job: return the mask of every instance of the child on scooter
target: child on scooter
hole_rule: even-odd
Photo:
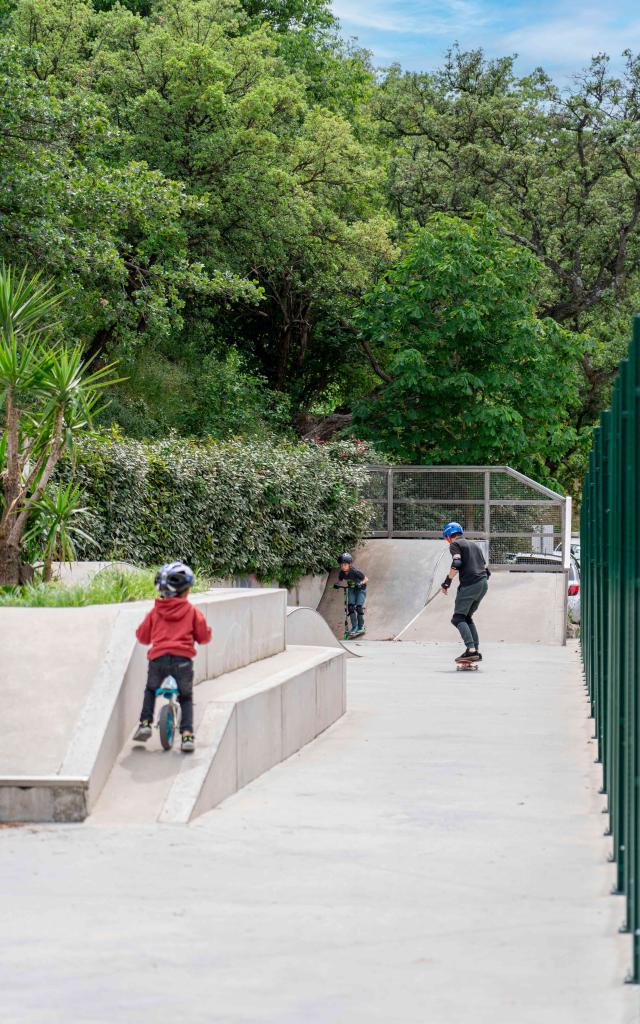
[[[364,573],[353,565],[353,557],[349,552],[345,552],[339,556],[340,571],[338,577],[339,582],[333,585],[335,589],[348,589],[348,612],[352,628],[348,636],[349,640],[365,635],[364,617],[368,579]]]

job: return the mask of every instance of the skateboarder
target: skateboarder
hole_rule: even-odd
[[[455,602],[454,613],[451,622],[459,631],[465,646],[465,651],[454,660],[459,664],[472,664],[483,660],[479,648],[479,638],[473,619],[473,615],[487,592],[490,572],[480,545],[463,537],[463,526],[456,522],[450,522],[443,528],[443,536],[449,544],[452,557],[452,566],[441,586],[443,592],[446,596],[453,580],[459,574],[459,585]]]
[[[365,634],[364,616],[368,579],[363,572],[357,569],[353,564],[353,556],[347,552],[343,552],[339,558],[340,570],[338,578],[339,582],[333,585],[335,589],[348,589],[348,611],[352,628],[348,639],[354,639]]]

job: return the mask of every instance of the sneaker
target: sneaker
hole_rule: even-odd
[[[181,739],[181,748],[182,752],[193,752],[195,748],[195,737],[192,733],[184,732]]]
[[[477,652],[472,652],[467,648],[462,655],[458,656],[455,660],[455,662],[460,664],[469,663],[473,661],[480,660]]]
[[[359,627],[349,633],[348,638],[352,640],[364,635],[365,631],[364,628]]]
[[[147,721],[142,721],[139,725],[137,730],[133,737],[133,741],[142,742],[146,742],[151,737],[152,731],[151,723]]]

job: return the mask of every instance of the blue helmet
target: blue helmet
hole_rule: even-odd
[[[154,582],[158,588],[161,596],[167,598],[178,596],[193,585],[194,579],[194,574],[190,567],[184,563],[177,561],[162,566],[156,575]]]
[[[443,537],[446,538],[451,536],[455,534],[463,534],[464,532],[463,527],[458,523],[453,521],[446,524],[443,529]]]

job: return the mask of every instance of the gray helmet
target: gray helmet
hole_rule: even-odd
[[[343,552],[338,559],[338,563],[341,564],[347,563],[351,564],[353,561],[353,556],[348,552]]]
[[[159,590],[162,597],[168,598],[178,596],[193,585],[194,579],[194,574],[190,567],[181,561],[176,561],[162,566],[157,573],[154,581]]]

